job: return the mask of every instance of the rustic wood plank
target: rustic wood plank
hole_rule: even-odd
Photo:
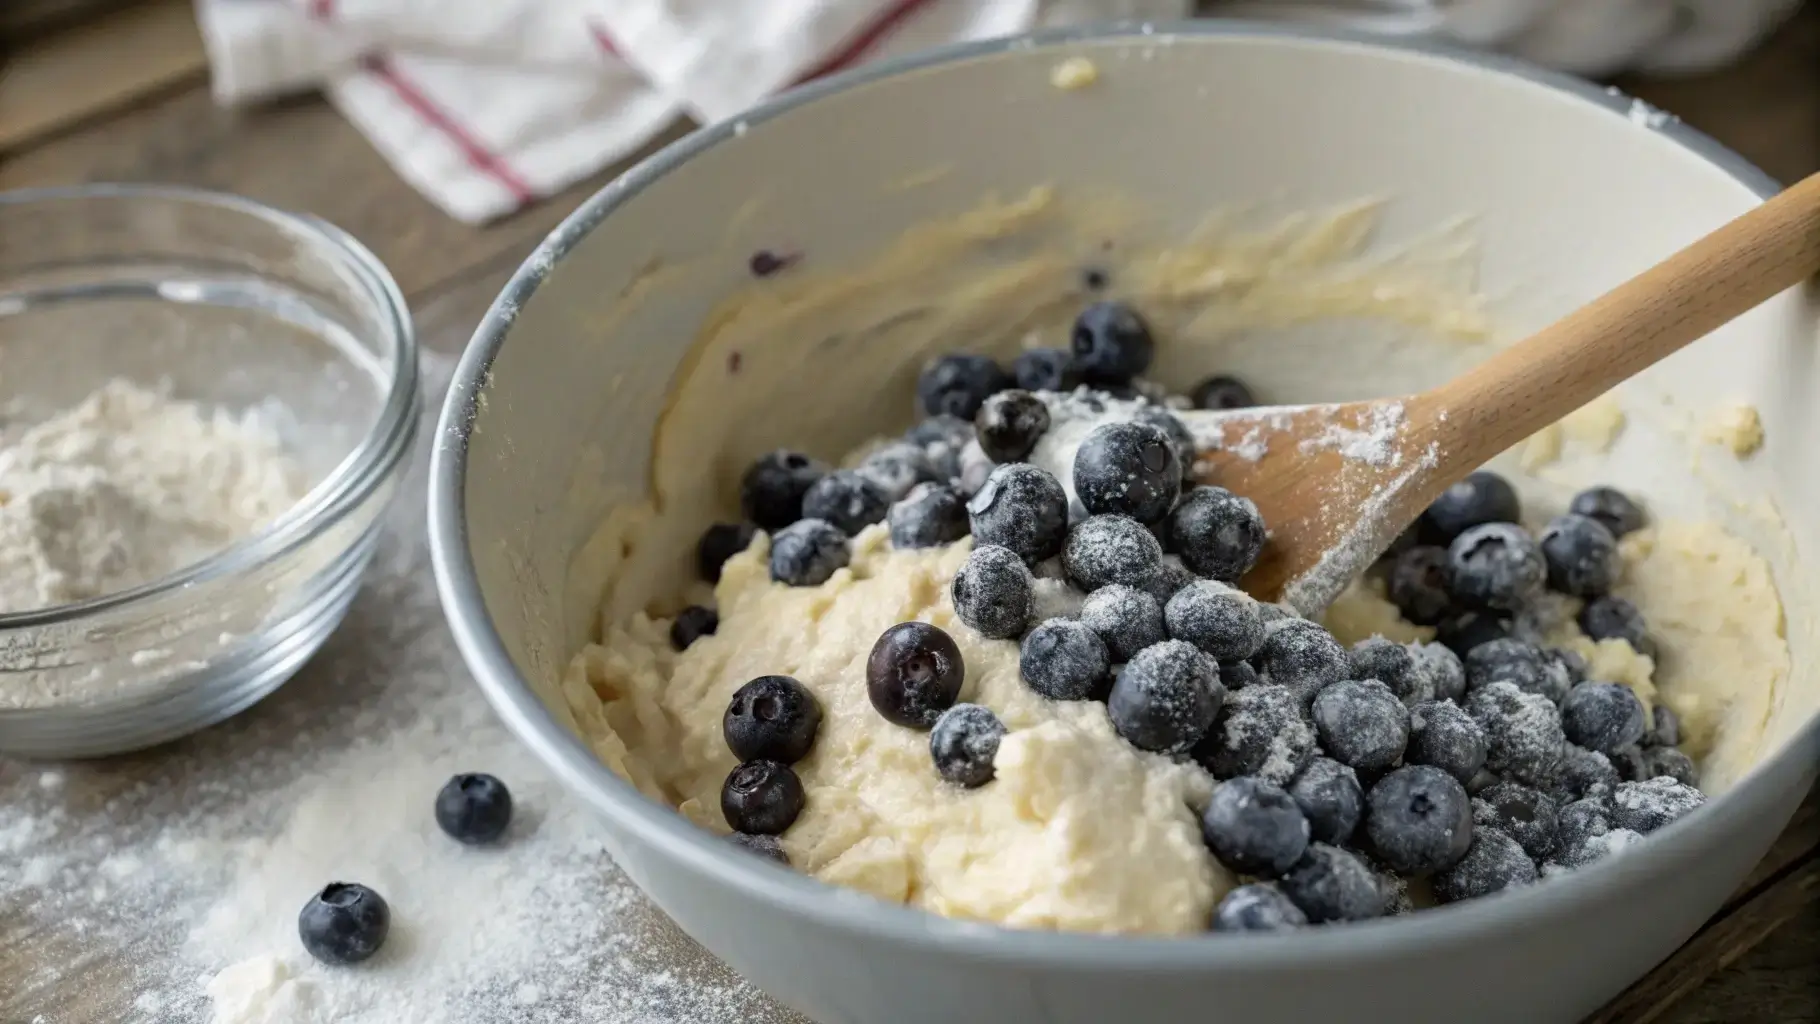
[[[1749,1021],[1779,1024],[1820,1024],[1820,922],[1820,903],[1814,903],[1749,954],[1714,975],[1707,983],[1685,997],[1659,1019],[1660,1024],[1744,1024]]]

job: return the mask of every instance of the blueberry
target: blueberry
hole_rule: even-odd
[[[1601,522],[1586,516],[1570,514],[1553,519],[1541,534],[1539,545],[1546,564],[1547,585],[1554,590],[1580,597],[1593,597],[1609,592],[1616,579],[1619,568],[1615,538]]]
[[[1681,730],[1679,718],[1666,704],[1658,702],[1653,707],[1652,729],[1646,741],[1650,744],[1671,747],[1681,745]]]
[[[910,729],[930,730],[942,713],[955,704],[965,678],[964,658],[954,640],[945,631],[925,622],[911,621],[892,626],[883,633],[873,647],[867,661],[867,691],[873,707],[888,721]]]
[[[1108,423],[1095,428],[1078,447],[1072,465],[1074,487],[1084,508],[1091,514],[1121,514],[1147,524],[1160,522],[1174,506],[1181,484],[1181,466],[1169,437],[1155,427],[1137,423]]]
[[[1171,639],[1142,650],[1120,669],[1108,697],[1108,712],[1115,730],[1136,748],[1154,752],[1176,755],[1190,750],[1206,733],[1221,708],[1224,692],[1207,659],[1191,645]]]
[[[1568,804],[1559,810],[1556,840],[1551,862],[1566,867],[1583,867],[1642,838],[1639,834],[1614,826],[1611,807],[1604,800],[1586,799]]]
[[[306,951],[315,959],[328,965],[349,965],[367,960],[377,952],[387,938],[391,918],[389,904],[376,892],[362,884],[334,882],[326,886],[306,903],[298,917],[299,936]]]
[[[1398,763],[1404,753],[1409,733],[1409,711],[1387,686],[1377,680],[1343,680],[1325,687],[1314,699],[1311,711],[1318,738],[1329,756],[1343,764],[1370,775],[1381,772]]]
[[[1312,843],[1299,863],[1278,882],[1284,894],[1315,924],[1342,921],[1359,921],[1383,916],[1388,908],[1387,895],[1377,873],[1358,855],[1330,844]]]
[[[1095,631],[1081,621],[1053,618],[1033,628],[1021,643],[1019,665],[1022,678],[1034,692],[1054,700],[1081,700],[1100,699],[1105,696],[1112,663],[1106,646]]]
[[[968,535],[970,526],[964,499],[947,483],[920,483],[889,509],[887,520],[893,547],[904,550],[945,546]]]
[[[1247,661],[1220,662],[1218,669],[1220,681],[1229,692],[1249,686],[1259,685],[1260,681],[1255,668]]]
[[[1509,619],[1499,614],[1477,611],[1456,614],[1436,626],[1436,642],[1444,646],[1461,658],[1481,644],[1510,636],[1512,627]]]
[[[672,645],[679,651],[685,650],[701,637],[714,634],[718,627],[719,621],[718,614],[714,609],[696,605],[685,608],[679,613],[671,625],[670,634]]]
[[[1469,795],[1475,795],[1503,780],[1500,777],[1489,770],[1481,769],[1466,785],[1466,789]]]
[[[1570,686],[1586,680],[1590,669],[1586,659],[1574,650],[1557,647],[1543,648],[1543,656],[1558,667],[1565,676]]]
[[[1228,694],[1213,725],[1194,750],[1195,759],[1218,779],[1229,779],[1243,775],[1258,775],[1280,785],[1286,785],[1307,765],[1316,752],[1316,739],[1313,727],[1306,719],[1301,701],[1285,687],[1259,683]]]
[[[938,718],[930,734],[930,751],[935,768],[944,779],[962,788],[978,788],[994,778],[994,760],[1006,728],[994,713],[981,705],[961,703],[951,707]]]
[[[806,801],[805,791],[795,772],[787,765],[774,761],[756,760],[737,765],[724,782],[721,795],[721,807],[725,820],[734,831],[752,834],[779,835],[789,828],[800,814]]]
[[[1503,781],[1488,787],[1472,799],[1473,816],[1476,826],[1495,829],[1517,841],[1532,859],[1546,859],[1553,847],[1558,826],[1558,806],[1552,798],[1539,790],[1513,782]]]
[[[1581,492],[1574,496],[1569,506],[1570,513],[1591,517],[1602,523],[1614,537],[1622,537],[1643,527],[1646,521],[1645,513],[1633,500],[1618,490],[1605,486],[1597,486]]]
[[[1566,697],[1570,685],[1567,672],[1558,661],[1546,655],[1542,649],[1525,641],[1513,638],[1503,638],[1487,641],[1476,646],[1463,658],[1468,692],[1496,682],[1511,683],[1524,692],[1538,694],[1558,704]]]
[[[1071,392],[1082,383],[1082,376],[1070,352],[1055,348],[1036,348],[1023,351],[1014,361],[1012,371],[1017,387],[1029,391]]]
[[[1697,789],[1671,777],[1663,776],[1640,782],[1625,782],[1618,785],[1611,798],[1611,821],[1618,827],[1647,835],[1683,817],[1704,804],[1704,795]]]
[[[737,832],[731,832],[726,839],[733,845],[787,867],[790,866],[790,860],[777,837],[769,835],[760,835]]]
[[[1203,839],[1219,861],[1237,874],[1275,878],[1295,865],[1307,849],[1311,826],[1291,794],[1271,782],[1247,775],[1217,785],[1201,819]]]
[[[1163,607],[1151,594],[1131,586],[1113,584],[1101,588],[1088,595],[1080,610],[1080,621],[1093,630],[1104,641],[1112,663],[1125,663],[1143,649],[1166,639]]]
[[[1070,580],[1088,594],[1108,584],[1139,585],[1161,569],[1163,553],[1158,541],[1143,525],[1128,517],[1117,515],[1094,515],[1080,522],[1069,531],[1062,553],[1063,565]]]
[[[1401,700],[1409,705],[1434,698],[1434,681],[1427,661],[1418,662],[1411,645],[1399,644],[1380,635],[1375,635],[1355,644],[1349,654],[1351,664],[1350,679],[1373,679],[1383,683]]]
[[[974,419],[986,398],[1010,385],[1010,379],[996,362],[987,356],[966,354],[950,354],[930,362],[919,375],[916,392],[922,408],[928,416],[951,415],[969,421]]]
[[[1050,414],[1047,406],[1028,390],[1008,389],[992,395],[981,406],[975,420],[976,435],[983,452],[996,463],[1024,461],[1050,427]]]
[[[1545,785],[1553,775],[1565,754],[1566,743],[1558,707],[1545,697],[1525,692],[1508,682],[1495,682],[1467,694],[1466,709],[1485,732],[1487,741],[1487,768],[1495,773],[1532,785]]]
[[[884,445],[864,458],[854,472],[872,483],[883,492],[888,502],[894,503],[901,500],[920,484],[945,481],[954,474],[940,474],[924,448],[905,440]]]
[[[1569,742],[1609,755],[1619,749],[1637,744],[1642,740],[1646,730],[1645,708],[1630,688],[1621,684],[1600,682],[1587,682],[1573,686],[1561,706],[1563,731]]]
[[[904,441],[921,449],[938,481],[952,480],[961,474],[960,455],[975,439],[971,421],[944,414],[923,419],[904,433]]]
[[[1254,932],[1279,931],[1303,927],[1309,923],[1307,916],[1276,887],[1266,883],[1252,883],[1234,888],[1224,896],[1214,911],[1212,929],[1217,932]]]
[[[1387,595],[1405,619],[1417,625],[1434,625],[1444,620],[1455,610],[1449,588],[1448,550],[1440,547],[1419,545],[1410,548],[1397,557],[1391,568],[1387,584]]]
[[[1193,434],[1179,417],[1161,405],[1147,404],[1135,410],[1132,415],[1132,421],[1154,427],[1161,431],[1170,442],[1184,477],[1184,486],[1191,479],[1197,453]]]
[[[1423,515],[1427,531],[1442,543],[1449,543],[1470,528],[1491,523],[1516,523],[1520,520],[1521,504],[1514,487],[1502,477],[1489,471],[1479,471],[1452,485],[1436,498]]]
[[[1642,750],[1646,772],[1650,778],[1666,776],[1689,786],[1698,786],[1698,769],[1692,759],[1682,751],[1674,747],[1656,746]]]
[[[1535,863],[1517,841],[1494,828],[1476,827],[1468,851],[1456,864],[1435,874],[1431,881],[1431,888],[1439,902],[1452,903],[1484,896],[1536,882],[1539,878]]]
[[[1656,647],[1640,612],[1633,603],[1622,597],[1608,595],[1589,602],[1582,609],[1578,618],[1582,631],[1593,640],[1624,639],[1637,652],[1653,658],[1656,653]]]
[[[1068,497],[1061,484],[1045,470],[1026,463],[1011,463],[994,468],[968,503],[972,533],[979,543],[999,545],[1015,552],[1030,565],[1061,554],[1068,530]]]
[[[1252,661],[1264,683],[1288,687],[1305,708],[1320,690],[1349,674],[1351,665],[1348,651],[1324,629],[1316,623],[1299,619],[1285,619],[1270,623],[1265,629],[1264,639]]]
[[[1201,486],[1190,489],[1167,519],[1166,536],[1169,549],[1179,555],[1185,565],[1198,575],[1227,582],[1237,582],[1256,562],[1266,541],[1266,527],[1254,503],[1223,488],[1211,486]]]
[[[1463,784],[1470,783],[1483,767],[1487,756],[1487,739],[1481,726],[1452,700],[1418,702],[1410,710],[1410,735],[1405,757],[1409,763],[1429,765],[1447,772]]]
[[[1259,404],[1252,390],[1236,377],[1225,375],[1216,375],[1207,378],[1196,384],[1190,393],[1194,408],[1204,410],[1226,410],[1253,407]]]
[[[983,636],[994,639],[1007,639],[1021,636],[1028,627],[1032,614],[1033,577],[1021,558],[1008,548],[982,543],[973,549],[950,583],[950,596],[958,618]]]
[[[1456,600],[1470,608],[1509,612],[1518,610],[1542,589],[1546,576],[1546,565],[1537,541],[1519,526],[1498,522],[1473,527],[1460,534],[1449,547],[1449,587]]]
[[[1570,744],[1566,748],[1554,774],[1548,780],[1548,792],[1561,804],[1592,797],[1603,799],[1610,794],[1621,780],[1617,769],[1606,755]]]
[[[1170,598],[1164,609],[1166,627],[1171,638],[1189,643],[1221,662],[1243,660],[1254,654],[1263,642],[1264,628],[1255,599],[1242,591],[1212,580],[1201,580],[1187,585]]]
[[[1166,555],[1159,571],[1138,586],[1157,600],[1159,605],[1163,605],[1184,587],[1194,582],[1198,578],[1176,559]]]
[[[711,526],[704,532],[697,545],[697,570],[700,578],[711,584],[720,582],[723,564],[733,556],[743,552],[749,547],[756,533],[756,528],[748,523],[731,524],[718,523]]]
[[[1419,877],[1450,867],[1464,855],[1472,839],[1472,810],[1469,796],[1459,781],[1437,767],[1413,765],[1393,770],[1373,786],[1368,796],[1364,829],[1377,856],[1400,875]]]
[[[505,832],[511,820],[513,807],[510,792],[503,782],[489,774],[471,773],[453,776],[439,791],[434,806],[434,815],[439,827],[449,836],[465,844],[485,844],[495,841]]]
[[[867,526],[882,521],[888,512],[891,502],[886,490],[854,470],[838,470],[821,477],[805,494],[802,506],[805,518],[825,520],[849,536],[856,535]]]
[[[829,579],[838,570],[848,565],[850,556],[846,534],[830,523],[817,519],[802,519],[778,531],[772,538],[769,565],[772,580],[794,586],[817,586]]]
[[[1308,821],[1313,841],[1342,845],[1350,840],[1363,814],[1364,792],[1353,769],[1327,757],[1314,757],[1289,786],[1288,790]]]
[[[752,679],[735,691],[723,716],[723,737],[730,751],[741,762],[762,760],[792,764],[807,756],[814,744],[823,716],[819,701],[801,682],[787,675],[768,675]]]
[[[1126,303],[1104,300],[1089,306],[1076,318],[1071,335],[1071,347],[1075,363],[1086,382],[1097,384],[1124,385],[1146,370],[1154,355],[1154,342],[1148,326],[1142,317]]]
[[[746,471],[742,478],[740,493],[741,505],[745,517],[766,531],[777,531],[801,519],[803,501],[810,488],[829,471],[827,466],[800,452],[780,449],[761,456]]]
[[[1427,677],[1435,699],[1458,701],[1464,697],[1466,690],[1466,679],[1462,660],[1451,648],[1439,643],[1413,643],[1408,646],[1419,668]]]
[[[1607,755],[1618,774],[1620,782],[1639,782],[1655,777],[1648,760],[1642,748],[1635,746],[1619,748]]]

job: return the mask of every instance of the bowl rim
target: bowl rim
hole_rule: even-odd
[[[527,257],[482,319],[454,370],[432,451],[427,496],[431,561],[445,615],[464,660],[503,723],[568,787],[607,819],[608,827],[633,830],[660,855],[785,918],[808,919],[823,927],[903,945],[937,944],[953,955],[1013,968],[1165,971],[1215,968],[1251,970],[1390,960],[1570,912],[1590,894],[1625,877],[1649,876],[1694,856],[1712,834],[1726,835],[1750,822],[1753,804],[1742,795],[1760,789],[1766,774],[1820,743],[1818,715],[1694,818],[1668,826],[1637,849],[1503,899],[1471,901],[1407,916],[1285,934],[1112,935],[1017,928],[953,918],[890,903],[819,881],[740,851],[646,796],[602,763],[584,741],[563,727],[516,668],[488,614],[468,543],[464,496],[469,438],[490,372],[519,311],[553,269],[601,220],[672,170],[755,125],[826,96],[886,78],[1005,52],[1123,42],[1157,44],[1172,36],[1286,41],[1374,51],[1385,57],[1422,60],[1515,78],[1603,110],[1676,143],[1762,200],[1780,191],[1775,179],[1704,133],[1617,90],[1515,58],[1418,38],[1389,38],[1315,25],[1208,19],[1177,22],[1127,22],[1047,30],[996,39],[947,45],[872,64],[795,87],[734,118],[700,128],[645,159],[582,203]]]
[[[214,209],[244,216],[295,238],[350,273],[365,299],[374,304],[393,369],[384,401],[371,427],[331,471],[290,508],[260,530],[199,561],[135,587],[85,600],[0,616],[0,633],[75,623],[192,586],[240,575],[307,545],[363,503],[390,476],[410,449],[419,409],[419,349],[406,298],[379,257],[350,234],[318,216],[288,212],[242,196],[192,187],[125,183],[96,183],[0,191],[0,208],[96,199],[129,202],[153,200]],[[142,690],[79,707],[86,711],[144,698]],[[69,710],[65,706],[0,709],[0,717]]]

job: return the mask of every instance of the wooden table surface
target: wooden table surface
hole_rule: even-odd
[[[91,21],[32,38],[0,40],[0,189],[104,180],[178,183],[240,193],[278,206],[324,216],[361,238],[391,267],[415,312],[420,339],[432,350],[455,353],[511,270],[558,220],[617,171],[610,168],[549,201],[503,222],[477,229],[451,221],[399,180],[354,131],[318,98],[302,98],[240,113],[213,106],[192,15],[184,0],[147,0]],[[1767,859],[1714,920],[1679,952],[1592,1019],[1601,1023],[1820,1022],[1820,800],[1810,797]],[[1786,182],[1820,169],[1820,5],[1810,4],[1778,37],[1737,66],[1719,73],[1670,81],[1623,79],[1616,84],[1706,131]],[[34,774],[0,758],[0,803],[19,800]],[[30,953],[8,945],[0,932],[0,1022],[17,1021],[6,997],[9,958]]]

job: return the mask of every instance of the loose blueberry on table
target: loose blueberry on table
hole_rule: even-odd
[[[513,807],[510,792],[503,782],[490,774],[470,773],[453,776],[437,795],[434,810],[435,818],[441,830],[459,842],[474,845],[490,843],[502,836],[511,822]]]
[[[300,911],[298,922],[299,936],[306,951],[317,960],[328,965],[351,965],[367,960],[377,953],[388,937],[391,918],[389,905],[377,892],[361,884],[334,882],[326,886],[311,898]]]

